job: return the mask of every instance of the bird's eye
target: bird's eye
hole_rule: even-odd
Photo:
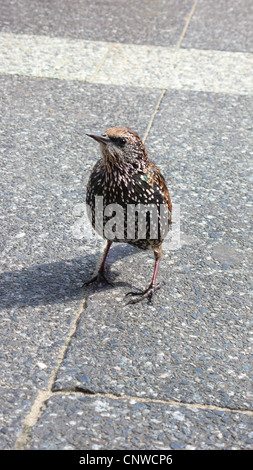
[[[127,142],[126,138],[122,137],[117,137],[111,136],[110,138],[113,142],[115,144],[120,147],[123,147],[126,143]]]

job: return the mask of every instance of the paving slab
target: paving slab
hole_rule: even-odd
[[[182,406],[156,402],[142,401],[129,398],[114,399],[102,396],[84,396],[80,393],[64,395],[55,395],[45,404],[42,416],[37,422],[32,432],[31,441],[31,449],[95,450],[141,450],[178,450],[182,449],[191,450],[252,449],[252,435],[249,431],[251,417],[238,412],[215,410],[197,409],[193,407]]]
[[[101,242],[87,241],[85,245],[73,236],[72,227],[76,220],[74,213],[75,206],[84,202],[87,179],[96,158],[96,152],[89,139],[84,137],[85,132],[110,126],[120,116],[126,125],[138,128],[140,133],[144,134],[161,91],[146,92],[140,89],[124,89],[94,85],[27,78],[14,76],[1,76],[1,110],[2,122],[1,145],[2,152],[1,167],[1,301],[1,352],[2,356],[1,377],[4,392],[1,398],[3,443],[8,446],[14,443],[21,426],[21,422],[34,400],[37,390],[48,388],[52,372],[59,362],[59,356],[70,332],[72,323],[83,299],[82,282],[94,269]],[[9,430],[6,438],[6,426]],[[145,114],[141,111],[145,106]]]
[[[173,47],[114,43],[110,42],[79,40],[66,38],[5,33],[1,32],[0,37],[0,72],[11,74],[69,80],[87,81],[94,83],[151,88],[208,91],[219,93],[240,94],[253,94],[253,55],[249,53],[222,51],[209,51],[198,49],[180,49]]]
[[[158,0],[154,3],[137,0],[130,0],[126,3],[119,0],[108,0],[104,2],[97,0],[72,0],[71,3],[58,0],[40,2],[39,0],[34,0],[32,6],[29,0],[0,0],[0,27],[2,31],[15,33],[66,37],[91,40],[125,42],[140,44],[176,45],[181,35],[188,17],[194,4],[194,0]]]
[[[252,2],[245,0],[232,1],[222,0],[217,3],[215,0],[205,1],[207,0],[198,0],[197,6],[187,29],[185,36],[182,41],[181,47],[189,47],[213,50],[244,51],[253,52],[253,34],[252,30],[253,12],[253,6]]]
[[[115,245],[108,257],[109,275],[115,283],[114,287],[91,288],[89,297],[56,378],[53,390],[81,390],[93,393],[107,393],[167,400],[245,410],[253,408],[249,376],[252,364],[249,332],[251,328],[250,265],[252,257],[249,188],[249,158],[252,153],[251,140],[251,117],[252,97],[205,93],[168,91],[165,96],[156,115],[147,144],[150,155],[160,167],[167,179],[174,204],[180,206],[181,222],[181,248],[177,250],[166,249],[158,278],[164,285],[151,304],[126,305],[125,293],[133,288],[145,288],[151,280],[154,261],[152,256],[123,245]]]
[[[17,35],[6,33],[0,33],[0,72],[4,73],[25,75],[38,77],[55,78],[66,80],[80,80],[84,81],[90,79],[93,75],[98,65],[104,57],[108,49],[108,45],[104,43],[80,40],[75,40],[67,38],[53,38],[46,36],[34,36],[21,34]]]
[[[24,416],[29,413],[31,405],[35,399],[36,391],[30,387],[30,385],[20,387],[20,384],[17,379],[17,385],[16,387],[11,384],[9,389],[8,384],[1,384],[0,399],[1,412],[0,419],[0,449],[12,449],[18,434],[22,428]]]
[[[116,85],[132,85],[153,88],[205,91],[234,94],[252,94],[253,90],[251,77],[253,73],[253,56],[249,53],[218,51],[206,51],[199,49],[182,49],[125,44],[119,45],[117,44],[109,50],[104,61],[93,80],[97,83],[112,83]]]
[[[1,232],[1,347],[0,448],[21,448],[44,449],[252,449],[252,363],[251,332],[252,200],[249,195],[252,184],[252,58],[251,5],[245,1],[219,3],[189,0],[148,2],[111,0],[102,4],[98,1],[70,2],[0,0],[1,78],[1,185],[2,193]],[[149,132],[146,143],[150,157],[158,164],[168,181],[174,207],[173,245],[166,244],[158,280],[163,283],[152,304],[126,305],[126,292],[146,287],[151,279],[154,263],[153,256],[124,245],[114,245],[108,257],[107,274],[115,286],[81,288],[82,283],[93,275],[104,242],[87,234],[87,221],[82,215],[87,179],[99,152],[91,140],[84,138],[84,132],[119,124],[133,128],[143,137]]]

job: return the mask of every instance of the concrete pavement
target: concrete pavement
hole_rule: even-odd
[[[170,1],[147,2],[111,0],[101,7],[101,2],[38,2],[0,0],[1,154],[1,184],[2,190],[1,233],[1,389],[0,446],[6,449],[252,449],[252,351],[250,342],[252,302],[251,270],[252,262],[252,200],[250,196],[252,181],[252,137],[253,73],[252,7],[247,1],[219,2],[219,13],[215,1]],[[148,283],[153,267],[153,257],[124,245],[114,245],[108,258],[108,273],[115,287],[94,289],[80,287],[94,272],[104,247],[103,241],[92,238],[78,238],[73,228],[81,216],[77,210],[85,200],[86,183],[91,169],[99,154],[93,143],[84,135],[86,131],[101,130],[114,125],[122,125],[135,129],[144,140],[150,156],[159,166],[166,177],[174,206],[180,209],[180,248],[165,250],[158,279],[165,284],[151,304],[126,305],[125,294],[134,286],[142,288]]]

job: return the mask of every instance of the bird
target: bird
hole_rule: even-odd
[[[164,238],[172,223],[172,203],[165,179],[157,165],[150,161],[144,144],[137,133],[125,127],[111,127],[100,133],[89,133],[85,134],[100,144],[100,149],[102,156],[96,163],[92,170],[88,181],[86,195],[86,204],[88,211],[88,215],[94,229],[107,240],[102,262],[97,274],[83,285],[88,285],[94,282],[106,281],[110,284],[104,275],[105,263],[110,248],[113,242],[127,243],[142,250],[153,250],[155,261],[152,279],[147,288],[140,292],[129,292],[125,295],[133,296],[128,304],[134,304],[145,299],[151,302],[153,295],[162,286],[156,282],[159,266],[162,256],[162,246]],[[142,220],[142,233],[140,229],[140,220]],[[143,223],[143,210],[145,214],[144,226]],[[98,200],[100,204],[100,212],[99,208]]]

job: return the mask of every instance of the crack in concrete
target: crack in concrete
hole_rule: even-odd
[[[42,408],[50,398],[56,395],[69,395],[74,393],[79,394],[82,396],[89,396],[93,398],[105,398],[113,400],[126,400],[130,403],[144,403],[161,404],[169,406],[186,407],[184,408],[199,410],[210,410],[233,413],[238,413],[249,416],[253,416],[253,411],[251,410],[228,408],[207,404],[181,402],[173,400],[167,400],[156,398],[141,397],[117,394],[98,392],[94,392],[88,389],[82,389],[81,387],[75,386],[76,387],[53,391],[48,389],[44,391],[42,390],[39,391],[30,411],[26,417],[24,423],[22,430],[16,442],[14,449],[19,450],[24,450],[29,448],[32,428],[37,422],[42,413]],[[56,376],[59,366],[52,375]]]
[[[42,407],[45,403],[53,394],[52,389],[58,371],[64,358],[68,348],[70,342],[72,337],[76,330],[79,318],[86,307],[86,303],[88,294],[87,293],[84,299],[83,299],[77,312],[72,322],[70,330],[67,338],[64,345],[59,352],[58,357],[58,361],[57,365],[50,375],[49,379],[48,388],[45,390],[39,390],[29,412],[25,417],[23,426],[14,446],[14,449],[27,449],[29,445],[31,429],[34,426],[41,415],[41,411]]]
[[[181,46],[181,44],[184,38],[188,28],[193,15],[194,15],[198,2],[198,0],[195,0],[195,1],[189,15],[186,20],[186,22],[180,37],[176,46],[178,48],[182,47]]]

